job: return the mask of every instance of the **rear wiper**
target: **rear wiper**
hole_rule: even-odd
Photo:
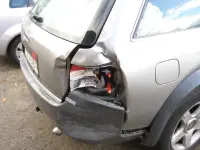
[[[43,18],[38,15],[35,14],[31,11],[29,11],[30,14],[32,18],[36,21],[40,23],[43,23]]]
[[[40,23],[43,23],[43,18],[37,15],[33,15],[33,19]]]

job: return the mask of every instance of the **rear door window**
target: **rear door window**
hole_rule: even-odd
[[[200,0],[164,0],[166,1],[158,0],[150,0],[146,2],[148,3],[144,9],[144,13],[143,14],[136,32],[134,36],[139,37],[151,36],[156,35],[167,33],[180,31],[192,28],[195,28],[200,26]]]
[[[28,5],[28,0],[10,0],[10,5],[9,3],[10,8],[16,8],[27,7]]]

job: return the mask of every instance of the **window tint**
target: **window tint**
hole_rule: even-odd
[[[28,0],[10,0],[10,7],[13,8],[27,7],[28,3]]]
[[[183,30],[185,30],[191,28],[199,27],[200,25],[200,0],[164,0],[166,1],[160,0],[149,0],[145,9],[135,36],[137,37],[141,37],[154,35],[172,32]]]

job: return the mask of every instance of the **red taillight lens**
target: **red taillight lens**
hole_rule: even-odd
[[[86,68],[80,66],[72,65],[70,71],[71,72],[75,71],[86,70]]]
[[[33,59],[34,59],[36,62],[38,58],[36,53],[35,52],[31,52],[33,53],[31,54]]]

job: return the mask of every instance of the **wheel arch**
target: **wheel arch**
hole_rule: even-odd
[[[4,50],[3,51],[4,54],[8,54],[8,51],[9,47],[11,44],[16,38],[17,37],[19,37],[21,33],[20,34],[21,28],[21,22],[20,24],[16,24],[7,29],[3,35],[1,39],[2,39],[3,43],[2,47],[3,47]]]
[[[143,143],[145,145],[149,147],[151,147],[155,146],[159,139],[164,129],[170,118],[176,110],[180,105],[182,101],[186,96],[199,86],[200,86],[200,69],[191,74],[186,78],[178,85],[167,99],[157,114],[153,121],[151,125],[148,133],[145,137]]]
[[[17,38],[21,38],[21,34],[18,34],[16,35],[12,38],[8,44],[6,51],[7,55],[10,53],[10,48],[13,43]]]

